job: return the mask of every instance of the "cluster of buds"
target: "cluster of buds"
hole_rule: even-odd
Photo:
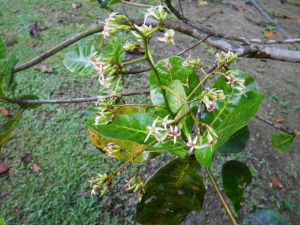
[[[238,60],[239,59],[236,54],[233,54],[235,53],[228,51],[230,52],[226,53],[222,51],[222,52],[216,54],[216,61],[218,66],[222,65],[227,68],[228,66],[229,68],[230,64]]]
[[[214,129],[211,127],[207,125],[203,124],[207,129],[207,133],[206,137],[207,141],[206,143],[202,143],[203,137],[204,136],[200,136],[200,140],[199,140],[201,144],[199,146],[198,143],[198,136],[196,136],[193,140],[189,134],[188,138],[188,142],[186,144],[189,148],[189,154],[191,155],[195,149],[200,149],[208,147],[210,147],[212,151],[212,146],[216,144],[217,142],[216,138],[218,138],[218,137]]]
[[[161,126],[157,127],[156,128],[156,124],[158,120],[158,118],[155,119],[151,126],[147,126],[148,132],[145,141],[146,142],[150,136],[150,135],[154,135],[155,139],[160,143],[166,143],[163,141],[167,141],[170,139],[167,139],[168,137],[173,138],[174,144],[175,146],[178,137],[182,134],[181,133],[178,129],[178,126],[174,125],[175,126],[171,125],[174,121],[168,119],[169,115],[168,114],[161,122]]]
[[[107,185],[108,176],[106,174],[100,175],[102,174],[98,174],[98,177],[96,179],[92,178],[88,181],[91,183],[92,187],[91,195],[96,195],[96,193],[100,193],[100,196],[102,196],[108,191],[109,187],[108,183]]]
[[[145,14],[145,16],[144,25],[146,22],[148,17],[151,17],[157,19],[159,24],[162,25],[167,18],[168,18],[168,14],[166,13],[165,9],[169,11],[165,6],[160,5],[158,6],[149,8]]]
[[[145,36],[148,36],[149,32],[150,34],[153,29],[151,25],[148,26],[144,24],[140,26],[134,25],[137,30]],[[138,42],[141,43],[143,43],[143,37],[136,31],[132,31],[132,34],[136,37]]]
[[[245,80],[244,78],[236,77],[236,72],[230,70],[228,71],[227,71],[225,75],[226,81],[226,83],[234,87],[234,89],[238,91],[240,94],[244,94],[246,97],[245,93],[246,87],[244,86],[245,82]]]
[[[190,59],[191,55],[182,63],[182,66],[186,67],[187,66],[192,66],[193,68],[197,68],[197,69],[201,68],[201,60],[199,58],[196,60],[192,60]]]
[[[113,143],[108,143],[106,147],[104,149],[109,156],[113,157],[113,154],[119,152],[121,150],[121,146],[117,145]]]
[[[127,21],[127,19],[125,16],[121,15],[117,15],[117,12],[112,12],[105,20],[105,25],[103,29],[102,34],[105,37],[103,38],[107,38],[115,34],[119,31],[124,30],[131,30],[130,26],[125,25],[123,24],[119,24],[125,21]]]
[[[108,106],[110,105],[104,107],[100,107],[95,118],[95,122],[94,125],[106,125],[112,122],[113,119],[115,114],[116,110],[113,106]]]
[[[142,189],[143,193],[144,191],[143,187],[144,185],[140,177],[135,176],[133,177],[129,180],[127,180],[125,179],[126,184],[123,186],[125,187],[127,191],[131,190],[135,190],[133,191],[136,192],[141,189]]]
[[[209,90],[204,90],[199,97],[199,100],[203,103],[204,103],[206,107],[209,112],[214,111],[212,110],[216,109],[216,102],[220,102],[225,100],[226,96],[224,94],[223,90],[215,90],[214,88]]]
[[[105,58],[97,57],[97,52],[95,52],[90,56],[89,60],[90,62],[93,66],[97,73],[100,84],[109,89],[113,84],[117,77],[119,67],[116,65],[112,65],[111,63],[111,59],[107,58]]]

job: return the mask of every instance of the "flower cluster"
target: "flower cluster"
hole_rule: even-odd
[[[178,129],[178,126],[174,125],[175,126],[169,125],[175,121],[168,119],[169,115],[168,114],[161,122],[161,126],[159,127],[156,126],[156,124],[158,120],[158,118],[155,119],[151,126],[147,126],[148,132],[145,141],[146,142],[150,136],[150,135],[154,135],[155,139],[159,142],[162,143],[169,137],[173,138],[174,144],[175,146],[178,137],[182,134],[181,133]]]
[[[234,89],[238,91],[240,94],[244,94],[246,97],[245,93],[246,87],[244,86],[245,82],[245,80],[244,78],[236,77],[236,72],[230,70],[228,71],[227,72],[225,76],[226,79],[226,83],[234,87]]]
[[[117,15],[117,12],[112,12],[105,20],[105,25],[103,29],[102,34],[105,37],[103,38],[107,38],[115,34],[119,31],[124,30],[131,30],[130,26],[129,26],[121,24],[120,23],[128,20],[127,19],[125,16],[121,15]]]
[[[104,149],[107,153],[109,156],[113,156],[112,154],[119,152],[121,149],[121,147],[120,146],[113,143],[108,143],[106,147]]]
[[[165,10],[166,8],[169,11],[165,6],[160,5],[158,6],[149,8],[145,14],[145,18],[144,23],[145,24],[149,16],[150,17],[157,19],[159,24],[161,25],[168,17],[168,15]]]
[[[129,180],[127,180],[125,179],[126,184],[123,186],[128,188],[125,190],[134,190],[134,192],[136,192],[141,189],[142,189],[143,193],[145,191],[143,187],[144,185],[140,177],[139,176],[135,176],[133,177]]]
[[[100,193],[100,196],[102,196],[107,192],[109,187],[106,183],[108,179],[108,176],[106,174],[100,175],[102,174],[98,174],[98,178],[94,179],[95,178],[90,178],[92,179],[88,181],[91,183],[92,187],[91,195],[96,195],[96,193]]]
[[[205,104],[206,107],[209,112],[214,110],[215,108],[216,110],[216,102],[224,101],[226,97],[224,94],[223,90],[215,90],[215,88],[208,90],[204,90],[201,94],[199,98],[200,101]]]
[[[114,107],[110,106],[105,106],[107,107],[100,107],[95,118],[95,123],[93,124],[97,126],[100,125],[106,125],[110,123],[111,123],[115,113],[116,109]]]
[[[191,55],[182,63],[182,66],[186,67],[187,66],[192,66],[194,68],[201,68],[201,60],[199,58],[196,60],[192,60],[190,59]]]
[[[97,73],[100,84],[104,86],[109,89],[117,78],[116,74],[117,74],[118,67],[117,65],[113,65],[110,63],[110,59],[106,58],[97,57],[97,52],[95,52],[90,56],[89,60],[90,62],[93,66]]]
[[[228,51],[230,52],[226,53],[222,51],[222,52],[216,54],[216,61],[218,66],[223,65],[225,67],[227,67],[232,63],[238,60],[239,59],[236,54],[233,54],[235,53]]]
[[[134,25],[137,30],[145,36],[147,36],[148,32],[149,34],[153,29],[151,25],[148,26],[144,24],[141,26]],[[143,39],[141,35],[136,31],[132,31],[132,34],[136,37],[138,42],[143,43]]]
[[[205,125],[207,129],[207,136],[206,134],[207,141],[206,143],[198,145],[198,136],[196,136],[193,140],[189,134],[188,138],[188,142],[186,144],[189,148],[189,154],[192,154],[195,149],[200,149],[208,147],[210,147],[212,152],[212,146],[216,144],[217,142],[216,138],[218,138],[217,134],[216,133],[213,128],[207,125]],[[200,136],[200,142],[202,142],[203,136]]]

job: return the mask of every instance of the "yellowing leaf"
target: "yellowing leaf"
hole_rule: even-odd
[[[266,33],[264,36],[268,39],[274,40],[273,39],[275,38],[275,34],[272,32],[268,32],[270,33]]]

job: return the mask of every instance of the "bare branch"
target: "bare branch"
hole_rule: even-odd
[[[44,99],[38,100],[31,100],[11,99],[6,99],[11,103],[15,103],[24,105],[43,104],[54,104],[73,103],[91,102],[95,101],[93,102],[100,100],[108,99],[116,96],[116,95],[109,95],[105,96],[99,96],[80,98],[62,99],[58,99],[42,100]],[[145,94],[149,94],[151,92],[148,90],[138,90],[140,91],[136,91],[121,93],[117,95],[119,98],[120,97],[125,96],[129,96]]]
[[[294,132],[292,132],[287,129],[288,128],[283,128],[277,125],[272,122],[265,119],[257,115],[254,117],[265,123],[275,128],[276,129],[288,134],[295,136],[297,134]]]

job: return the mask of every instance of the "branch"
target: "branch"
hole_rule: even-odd
[[[88,36],[102,31],[104,26],[103,24],[100,25],[94,28],[89,29],[80,33],[61,43],[48,51],[47,51],[23,64],[14,67],[14,72],[16,73],[29,68],[39,63],[53,55],[65,48],[78,41],[79,40]]]
[[[145,94],[149,94],[151,92],[148,90],[138,90],[140,91],[127,92],[116,95],[99,96],[82,98],[61,99],[57,99],[43,100],[44,99],[38,100],[31,100],[11,99],[6,100],[10,103],[15,103],[24,105],[43,104],[54,104],[71,103],[75,103],[90,102],[102,100],[107,99],[114,97],[130,96],[135,95]]]
[[[294,132],[289,131],[287,128],[283,128],[277,125],[272,122],[265,119],[257,115],[254,117],[265,123],[275,128],[276,129],[288,134],[295,136],[296,136],[296,133]]]

